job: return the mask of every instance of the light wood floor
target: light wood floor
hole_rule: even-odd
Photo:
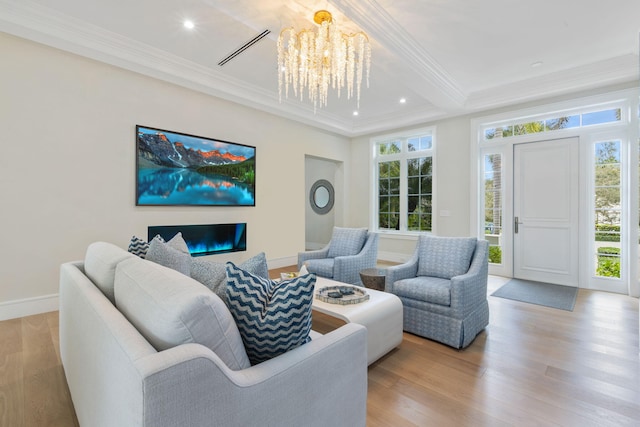
[[[491,315],[490,326],[478,336],[471,346],[461,351],[406,333],[400,346],[369,367],[368,408],[368,426],[558,426],[640,426],[640,371],[638,323],[638,299],[608,293],[580,290],[574,311],[570,312],[542,307],[489,296]],[[58,327],[57,312],[0,322],[0,427],[76,426],[77,422],[60,362],[58,350]],[[314,315],[314,329],[326,332],[340,325],[328,316]],[[491,293],[507,280],[491,276],[489,287]]]

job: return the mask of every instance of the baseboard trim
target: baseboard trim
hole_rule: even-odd
[[[378,255],[378,260],[393,262],[400,263],[404,263],[410,259],[413,254],[407,255],[408,254],[404,254],[389,252],[380,252],[379,250]]]
[[[296,256],[292,256],[268,260],[268,265],[269,269],[281,268],[290,266],[294,265],[297,266],[297,254]]]
[[[324,249],[327,245],[327,243],[309,242],[305,242],[305,246],[306,250],[317,250]]]
[[[52,294],[43,296],[11,301],[0,303],[0,321],[23,317],[38,314],[59,310],[59,299],[58,294]]]
[[[410,259],[413,254],[405,254],[389,252],[378,252],[378,260],[382,261],[386,261],[396,263],[404,263]],[[268,267],[271,269],[286,267],[294,265],[297,265],[297,254],[296,256],[292,256],[268,260]]]

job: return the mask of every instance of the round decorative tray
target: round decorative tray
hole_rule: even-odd
[[[369,300],[370,296],[365,289],[359,287],[347,285],[340,286],[330,286],[320,289],[316,294],[316,298],[324,302],[335,304],[344,305],[357,304]]]

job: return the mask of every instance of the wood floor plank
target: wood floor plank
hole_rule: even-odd
[[[20,427],[24,426],[24,396],[22,352],[14,352],[4,356],[0,356],[0,426]],[[0,330],[4,325],[0,321]]]
[[[41,315],[25,317],[22,324],[23,338],[24,387],[25,399],[25,426],[72,426],[77,424],[59,357],[58,341],[57,336],[55,314],[47,313]]]
[[[11,319],[0,322],[0,358],[1,358],[10,354],[22,351],[22,323],[21,319]]]
[[[491,318],[489,326],[463,351],[405,332],[401,345],[368,367],[367,426],[372,427],[385,426],[613,426],[640,426],[640,360],[638,354],[638,299],[620,295],[580,289],[573,313],[489,296]],[[59,357],[58,314],[54,312],[0,323],[0,426],[78,426]],[[321,313],[313,313],[313,328],[325,334],[344,323]],[[503,278],[490,277],[489,295],[507,281]],[[279,271],[293,271],[295,266],[270,271],[271,277],[279,277]]]
[[[25,410],[26,426],[78,426],[77,420],[71,404],[70,403],[70,398],[61,366],[57,366],[44,370],[40,370],[30,375],[25,376],[25,396],[27,396],[25,404]]]

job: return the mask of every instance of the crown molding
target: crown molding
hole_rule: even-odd
[[[410,89],[431,102],[433,107],[367,118],[343,117],[301,102],[295,99],[279,101],[277,93],[239,80],[210,68],[120,35],[26,0],[0,0],[0,31],[187,88],[346,137],[354,137],[479,111],[620,83],[638,80],[638,54],[630,54],[522,81],[514,82],[465,94],[450,75],[374,0],[333,0],[332,4],[370,34],[375,41],[402,56],[413,72],[419,77]]]
[[[377,118],[364,122],[342,117],[320,109],[314,111],[313,106],[299,102],[295,99],[279,101],[277,93],[253,86],[201,65],[164,51],[63,14],[55,10],[43,7],[27,1],[17,3],[10,0],[0,0],[0,30],[30,40],[121,68],[165,81],[265,112],[285,117],[303,124],[348,137],[352,137],[394,127],[417,123],[437,116],[441,111],[419,111],[407,115]]]
[[[331,2],[340,12],[349,17],[377,42],[390,51],[399,55],[418,77],[412,89],[438,107],[446,111],[460,109],[465,104],[467,95],[455,80],[401,25],[397,23],[385,9],[374,0],[335,0]]]
[[[382,132],[386,132],[392,129],[396,129],[409,126],[420,125],[447,117],[452,115],[436,108],[426,108],[418,110],[413,110],[409,113],[401,112],[380,117],[363,120],[357,119],[357,121],[350,130],[350,136],[353,137]]]
[[[471,93],[464,108],[469,111],[485,110],[511,104],[515,104],[589,89],[638,80],[638,65],[639,57],[635,54],[628,54],[593,63],[582,66],[543,75],[535,78],[509,83],[495,87]]]
[[[314,112],[312,106],[285,100],[279,103],[277,93],[252,85],[188,60],[61,13],[55,10],[37,5],[26,0],[15,2],[11,0],[0,0],[0,30],[36,42],[165,81],[269,113],[278,115],[332,132],[347,136],[351,133],[351,122],[341,117],[328,113],[324,110]]]

